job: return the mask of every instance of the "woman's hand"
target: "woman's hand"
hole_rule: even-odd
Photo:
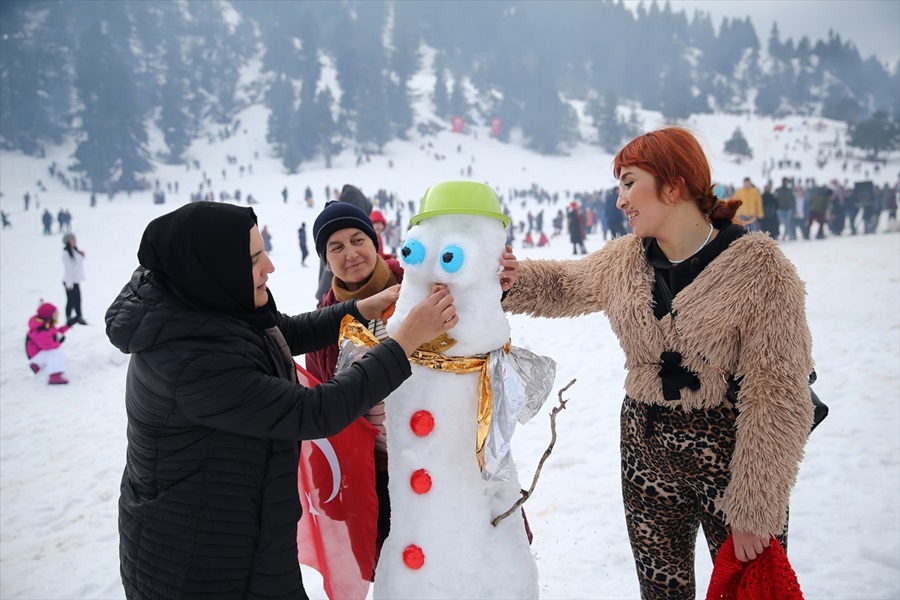
[[[407,356],[411,355],[420,345],[431,340],[455,326],[459,322],[453,302],[453,298],[445,285],[434,285],[431,294],[410,310],[404,321],[391,338],[400,344]]]
[[[389,308],[395,304],[399,295],[400,285],[396,284],[368,298],[362,299],[357,302],[357,309],[364,318],[368,321],[375,319],[384,319],[383,315]]]
[[[517,271],[518,263],[510,245],[506,245],[505,250],[500,261],[501,268],[500,275],[500,282],[502,291],[509,291],[514,284],[517,278]]]
[[[770,538],[764,538],[745,531],[732,530],[736,558],[742,562],[747,562],[754,559],[759,555],[769,546]]]

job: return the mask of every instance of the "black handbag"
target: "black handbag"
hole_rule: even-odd
[[[816,372],[812,371],[809,376],[808,382],[811,401],[814,409],[814,416],[813,423],[810,430],[810,433],[828,416],[829,408],[826,404],[822,402],[812,387],[817,378]],[[737,394],[740,388],[740,379],[735,379],[732,374],[728,379],[729,386],[726,392],[726,397],[731,403],[736,405],[737,401]]]
[[[816,382],[817,377],[816,372],[813,370],[809,377],[809,387],[812,403],[814,407],[814,418],[810,433],[829,415],[829,407],[823,402],[822,402],[811,385]]]

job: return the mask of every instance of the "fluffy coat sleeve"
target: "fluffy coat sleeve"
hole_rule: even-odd
[[[735,276],[735,296],[745,299],[740,313],[743,318],[739,331],[741,349],[735,375],[741,382],[739,394],[736,444],[732,460],[732,479],[719,503],[732,527],[763,536],[782,531],[791,490],[795,484],[806,441],[812,424],[813,412],[807,378],[813,367],[811,356],[811,335],[807,324],[805,308],[805,287],[793,265],[779,252],[767,252],[763,245],[747,249],[758,249],[757,255],[751,258],[761,271],[760,277],[745,280]]]

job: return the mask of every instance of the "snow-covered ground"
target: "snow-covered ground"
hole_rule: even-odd
[[[49,163],[68,164],[73,147],[51,148],[45,160],[0,152],[0,205],[14,225],[0,236],[0,598],[118,599],[124,596],[118,573],[116,504],[125,451],[124,383],[127,360],[105,339],[103,315],[137,263],[136,250],[147,221],[186,202],[206,171],[215,189],[254,194],[259,222],[271,231],[276,269],[269,282],[281,311],[298,312],[314,309],[317,266],[314,254],[301,268],[296,229],[305,221],[309,230],[323,204],[324,188],[355,184],[371,197],[382,187],[404,203],[418,200],[430,184],[460,178],[471,164],[473,180],[487,182],[508,200],[511,190],[538,186],[561,194],[558,206],[538,206],[533,199],[508,203],[516,223],[544,207],[546,231],[554,214],[568,203],[567,193],[614,187],[610,155],[588,146],[577,146],[568,157],[545,157],[490,139],[486,128],[388,143],[383,153],[357,167],[351,151],[338,156],[329,171],[319,162],[302,165],[300,173],[288,176],[265,146],[265,111],[253,107],[241,114],[242,130],[225,141],[195,143],[188,156],[201,162],[200,170],[161,164],[149,180],[180,185],[163,206],[153,204],[150,192],[99,198],[93,209],[87,193],[70,191],[48,174]],[[882,234],[785,243],[784,249],[809,287],[807,304],[819,380],[815,388],[831,408],[831,417],[812,435],[792,500],[789,556],[807,598],[864,599],[900,598],[900,233]],[[513,343],[554,358],[559,364],[555,391],[575,378],[557,425],[559,440],[526,507],[533,532],[543,598],[637,598],[638,590],[624,523],[618,472],[618,418],[624,375],[622,353],[602,314],[570,320],[528,320],[512,316]],[[896,155],[877,175],[869,163],[844,171],[840,160],[817,169],[816,156],[843,143],[843,126],[818,119],[760,120],[723,115],[698,117],[691,122],[710,154],[716,180],[738,185],[747,174],[762,186],[764,165],[788,156],[802,167],[770,174],[777,183],[782,175],[855,181],[868,175],[878,183],[895,183],[900,164]],[[60,234],[44,235],[34,197],[54,214],[64,206],[73,214],[73,230],[86,253],[83,307],[89,325],[74,328],[66,340],[70,385],[51,387],[28,369],[23,347],[27,320],[42,298],[64,308]],[[548,412],[556,403],[555,392],[542,413],[516,432],[514,453],[526,486],[550,437]],[[756,156],[740,165],[722,155],[722,147],[739,126]],[[570,258],[572,248],[565,238],[554,238],[549,248],[515,249],[519,258]],[[703,595],[712,565],[702,545],[698,550],[698,595]],[[325,598],[316,572],[304,569],[310,598]],[[306,207],[302,194],[308,184],[314,193],[315,207]],[[646,130],[659,125],[658,116],[644,114]],[[590,251],[604,244],[596,233],[586,241]],[[33,208],[24,212],[22,196],[31,191]],[[280,194],[288,186],[288,203]]]

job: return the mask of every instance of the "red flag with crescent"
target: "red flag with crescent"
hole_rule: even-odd
[[[361,416],[344,430],[332,437],[301,442],[298,469],[298,487],[303,514],[298,524],[298,561],[315,569],[322,575],[324,588],[329,599],[361,600],[366,598],[374,570],[378,504],[375,488],[374,445],[377,429]],[[320,383],[311,373],[296,364],[298,378],[301,384],[311,387]]]

